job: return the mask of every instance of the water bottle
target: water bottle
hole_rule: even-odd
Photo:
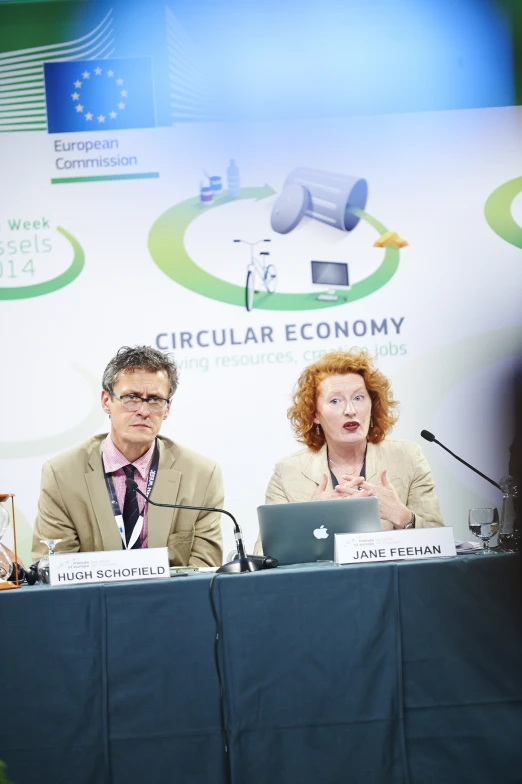
[[[520,512],[518,500],[518,489],[512,476],[506,476],[499,482],[503,495],[503,499],[499,529],[498,542],[499,549],[510,551],[519,551],[521,543],[521,525]]]
[[[240,178],[239,169],[236,164],[234,159],[231,159],[229,165],[227,169],[227,183],[228,193],[229,197],[235,199],[240,197]]]

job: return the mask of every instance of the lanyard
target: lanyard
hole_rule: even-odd
[[[123,519],[116,492],[112,475],[108,474],[105,470],[102,453],[102,465],[107,489],[112,509],[123,543],[124,549],[131,549],[141,534],[144,521],[145,504],[144,504],[134,528],[128,544],[127,544]],[[156,440],[145,492],[146,497],[148,498],[152,490],[158,470],[159,460],[159,450],[158,441]]]

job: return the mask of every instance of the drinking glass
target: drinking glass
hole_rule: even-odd
[[[469,510],[469,526],[471,533],[482,541],[483,546],[482,553],[485,554],[492,552],[489,547],[489,539],[498,532],[499,518],[497,508],[473,508]]]
[[[499,483],[503,494],[502,510],[501,510],[499,527],[498,544],[499,549],[510,552],[515,552],[520,550],[521,542],[521,532],[520,528],[521,524],[519,510],[519,497],[517,484],[513,478],[508,475],[501,479]]]
[[[38,562],[37,569],[38,578],[41,583],[50,584],[50,571],[49,560],[55,553],[55,548],[58,543],[62,541],[62,539],[43,539],[39,541],[48,547],[48,554],[42,557]]]

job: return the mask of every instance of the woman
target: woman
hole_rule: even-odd
[[[374,368],[369,354],[360,348],[346,352],[330,352],[304,370],[300,377],[288,415],[298,439],[306,448],[278,462],[266,492],[266,504],[332,499],[347,500],[355,496],[374,496],[378,499],[382,529],[433,527],[443,525],[430,468],[418,445],[410,442],[385,438],[398,418],[393,412],[397,405],[391,395],[390,382],[382,373]]]

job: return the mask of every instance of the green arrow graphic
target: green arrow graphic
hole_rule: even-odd
[[[39,284],[17,287],[0,287],[0,300],[19,299],[29,298],[39,296],[53,292],[60,289],[72,282],[80,273],[84,266],[85,260],[83,250],[78,241],[63,228],[57,226],[57,231],[61,233],[72,245],[74,252],[74,257],[70,266],[60,275],[52,279]]]
[[[514,200],[517,195],[522,192],[522,177],[518,177],[507,182],[495,190],[488,198],[485,205],[485,217],[490,227],[503,239],[514,246],[522,249],[522,228],[514,219],[511,212],[511,207]]]
[[[241,307],[245,307],[245,292],[244,287],[228,282],[208,273],[196,264],[187,253],[184,244],[185,231],[193,220],[204,213],[234,200],[224,195],[208,207],[202,207],[197,199],[188,199],[167,210],[153,225],[149,234],[149,251],[157,266],[171,279],[190,290],[212,299]],[[363,298],[385,285],[394,276],[399,264],[399,249],[387,246],[383,261],[376,271],[363,280],[356,283],[348,290],[336,290],[340,300],[334,301],[318,300],[316,292],[306,293],[282,293],[256,292],[253,308],[271,310],[308,310],[333,307]],[[258,188],[242,188],[240,199],[262,199],[276,192],[268,185]],[[385,226],[362,210],[353,207],[352,212],[375,228],[380,236],[387,231]]]

